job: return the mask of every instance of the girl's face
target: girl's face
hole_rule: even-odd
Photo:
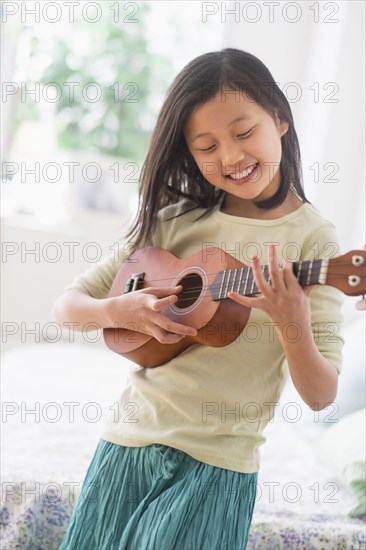
[[[266,110],[246,96],[244,92],[225,89],[205,103],[196,107],[189,117],[184,132],[187,145],[203,176],[213,185],[227,192],[226,208],[232,205],[235,211],[248,211],[249,202],[269,198],[276,192],[280,184],[281,138],[288,130],[288,123],[273,120]]]

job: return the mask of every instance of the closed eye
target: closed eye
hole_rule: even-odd
[[[243,138],[248,137],[252,132],[253,128],[247,132],[243,134],[240,134],[236,137]],[[213,149],[214,146],[209,147],[211,148],[205,149],[198,149],[203,152],[207,152]]]
[[[251,134],[251,133],[253,129],[252,129],[247,132],[243,134],[239,134],[238,137],[245,137]]]

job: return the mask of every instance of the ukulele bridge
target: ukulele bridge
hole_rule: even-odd
[[[124,294],[137,290],[139,290],[142,288],[142,284],[144,280],[145,272],[142,272],[138,273],[133,273],[129,279],[127,280],[124,291]]]

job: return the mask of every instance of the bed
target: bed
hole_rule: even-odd
[[[56,550],[64,535],[87,468],[95,450],[108,409],[117,399],[128,371],[133,365],[100,345],[61,342],[45,342],[14,347],[4,352],[2,364],[2,469],[1,547],[5,550],[16,549]],[[365,549],[365,515],[350,517],[349,513],[357,504],[357,499],[336,470],[322,461],[314,450],[324,431],[323,422],[311,422],[313,413],[304,404],[301,422],[288,421],[290,408],[285,422],[282,412],[292,400],[301,403],[293,389],[290,385],[285,391],[277,408],[279,413],[265,431],[267,442],[261,447],[261,469],[259,473],[257,499],[247,549],[270,549],[309,550],[316,549]]]

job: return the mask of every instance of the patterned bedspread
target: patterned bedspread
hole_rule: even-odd
[[[54,344],[44,343],[11,349],[4,354],[2,369],[2,466],[1,547],[5,550],[19,549],[56,550],[64,535],[87,468],[94,453],[108,408],[117,400],[129,367],[120,357],[97,346],[59,342]],[[310,439],[305,437],[296,423],[285,422],[280,414],[265,430],[267,440],[261,449],[261,469],[259,473],[257,499],[247,549],[252,550],[309,550],[366,549],[365,517],[351,519],[346,514],[356,503],[354,496],[329,469],[316,458]],[[74,422],[70,421],[70,411],[74,408]]]

